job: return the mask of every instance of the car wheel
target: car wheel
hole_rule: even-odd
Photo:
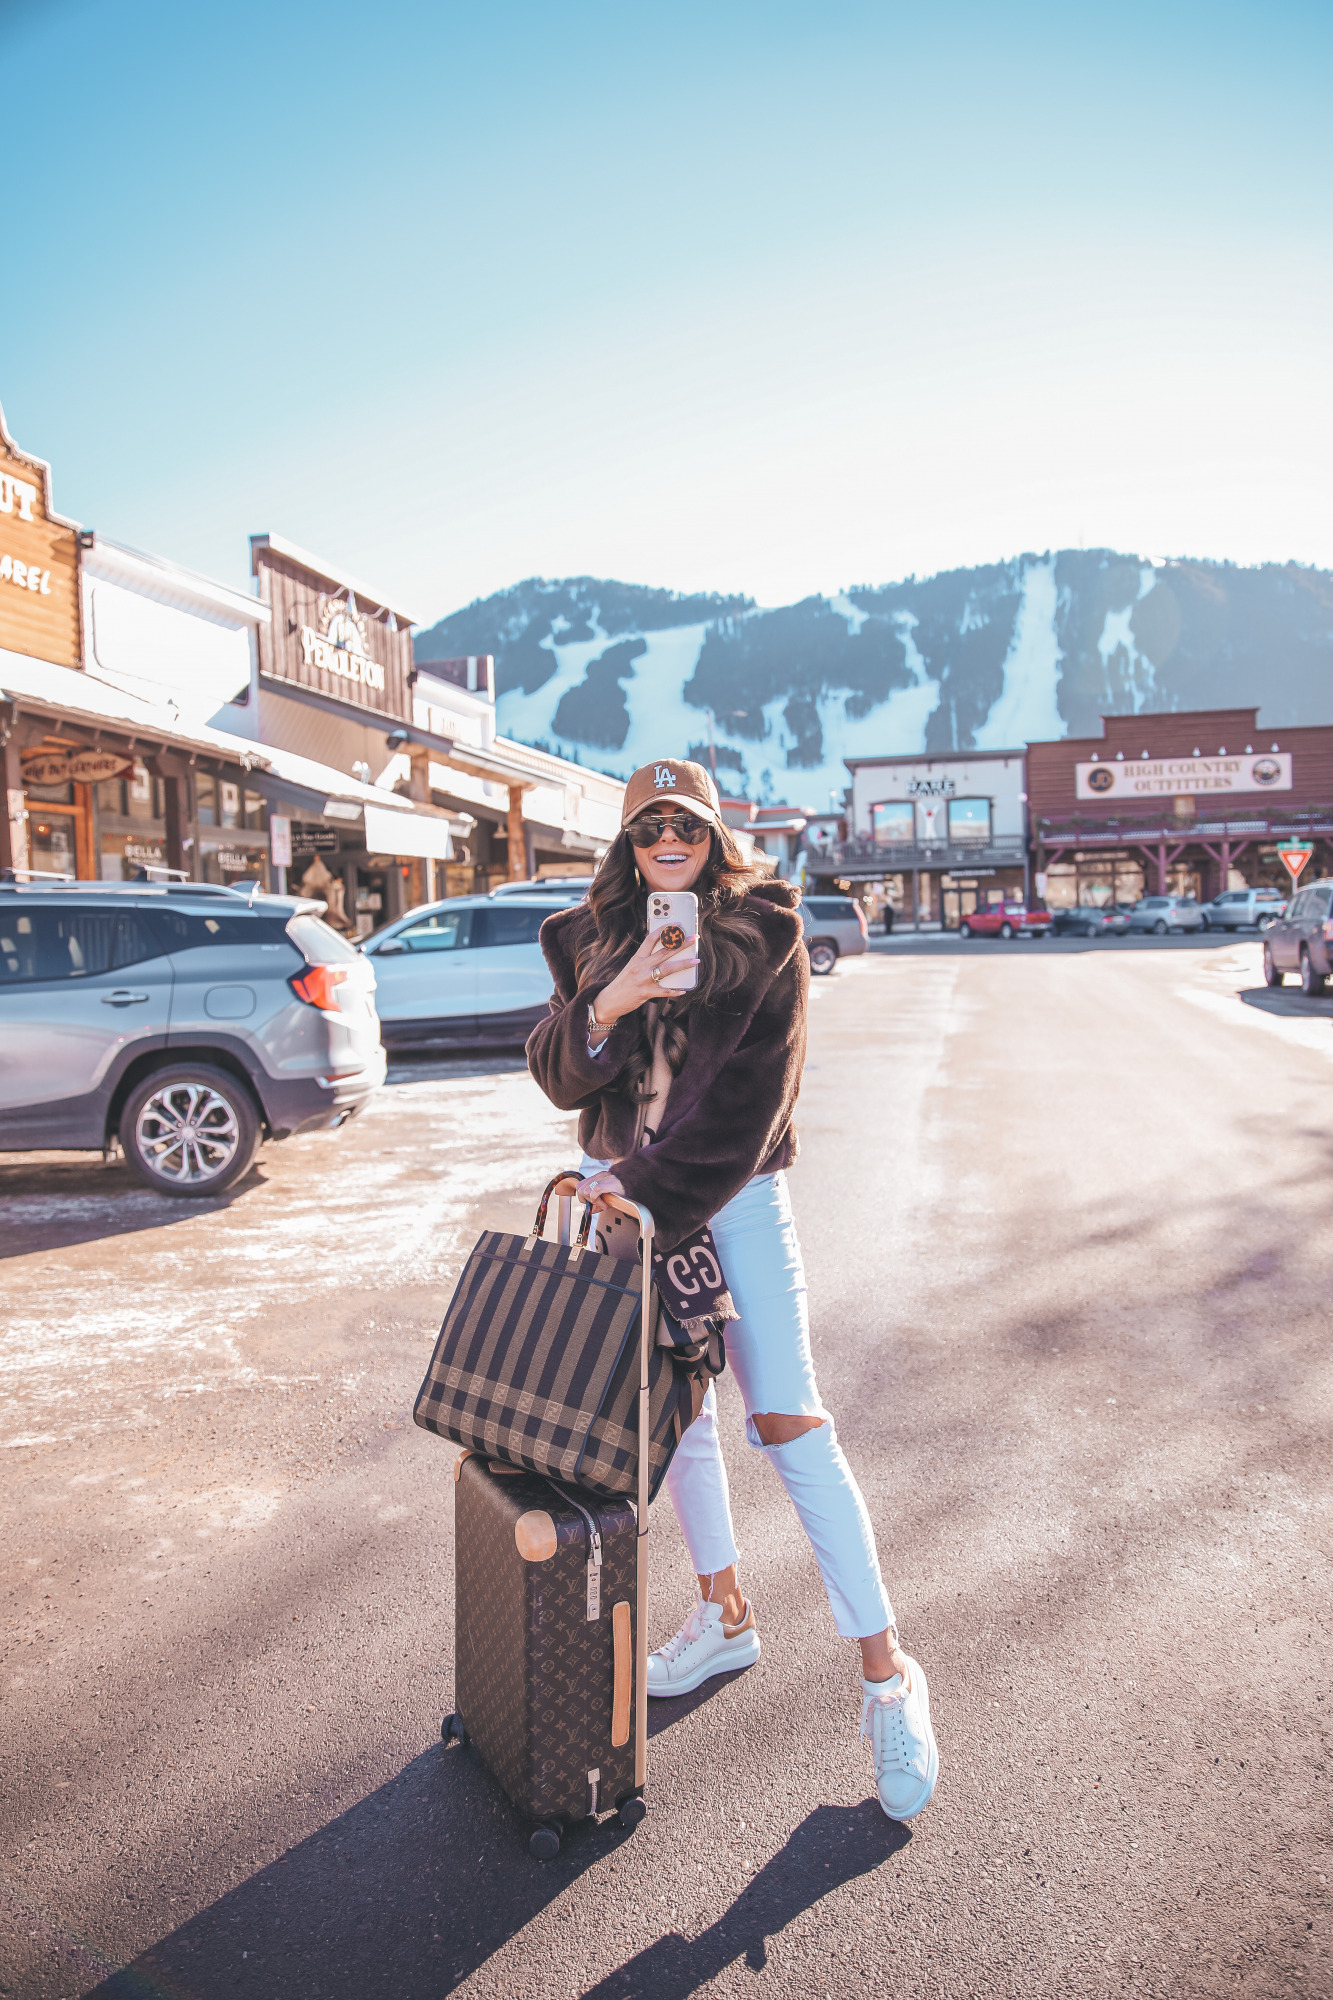
[[[1285,976],[1283,972],[1276,964],[1270,945],[1265,943],[1263,951],[1263,972],[1266,985],[1270,987],[1279,987],[1283,985]]]
[[[973,935],[972,926],[968,921],[964,920],[959,927],[959,935],[964,938],[969,938]]]
[[[1317,972],[1314,967],[1307,949],[1302,947],[1300,957],[1300,980],[1302,992],[1310,997],[1315,997],[1323,993],[1325,984],[1325,977]]]
[[[1014,934],[1012,924],[1006,921],[1001,925],[999,934],[1001,938],[1007,940],[1012,939]]]
[[[812,973],[823,976],[831,974],[837,962],[838,953],[835,945],[828,940],[817,940],[809,946],[809,956]]]
[[[247,1172],[261,1139],[260,1117],[248,1089],[228,1072],[204,1063],[183,1063],[153,1071],[132,1090],[120,1117],[119,1135],[128,1165],[139,1180],[156,1191],[184,1197],[212,1196],[234,1185]]]
[[[1205,916],[1201,916],[1199,927],[1201,931],[1206,932],[1210,929],[1210,920]]]
[[[1168,926],[1165,920],[1159,919],[1153,924],[1153,931],[1155,935],[1162,936],[1166,935],[1168,931]]]
[[[1096,925],[1090,922],[1084,926],[1084,936],[1089,939],[1095,938],[1098,934],[1098,929]]]

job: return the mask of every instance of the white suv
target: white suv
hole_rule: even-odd
[[[375,968],[377,1009],[387,1049],[442,1050],[522,1043],[546,1014],[553,983],[538,940],[542,923],[557,909],[582,901],[584,890],[578,885],[522,892],[506,884],[491,895],[450,899],[419,908],[367,940],[362,949]]]

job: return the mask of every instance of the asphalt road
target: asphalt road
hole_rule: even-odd
[[[409,1409],[459,1261],[482,1223],[526,1227],[539,1183],[571,1157],[570,1129],[509,1060],[414,1071],[345,1134],[271,1147],[233,1199],[194,1207],[141,1193],[121,1171],[70,1159],[0,1163],[6,1318],[0,1350],[4,1608],[0,1991],[9,1996],[399,2000],[439,1994],[673,2000],[689,1995],[1330,1995],[1329,1929],[1330,1131],[1333,1004],[1260,988],[1257,945],[889,944],[816,985],[794,1198],[809,1267],[822,1390],[865,1487],[905,1640],[929,1670],[943,1766],[936,1802],[909,1833],[882,1818],[857,1736],[854,1649],[834,1635],[816,1572],[779,1484],[744,1442],[733,1390],[722,1397],[735,1504],[766,1654],[757,1669],[652,1712],[649,1815],[635,1834],[587,1824],[543,1867],[474,1753],[438,1743],[451,1692],[452,1450],[412,1427]],[[655,1513],[653,1638],[671,1631],[689,1605],[689,1569],[665,1500]]]

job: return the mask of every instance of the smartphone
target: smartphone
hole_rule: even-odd
[[[683,948],[687,940],[698,935],[699,900],[693,892],[665,892],[652,890],[648,896],[648,934],[664,933],[663,942],[675,951]],[[681,993],[695,990],[698,982],[698,964],[685,971],[667,975],[663,983],[663,991]]]

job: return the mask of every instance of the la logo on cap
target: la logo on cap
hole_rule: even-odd
[[[675,777],[668,766],[659,763],[654,770],[654,776],[655,788],[659,789],[669,787],[676,782]]]

